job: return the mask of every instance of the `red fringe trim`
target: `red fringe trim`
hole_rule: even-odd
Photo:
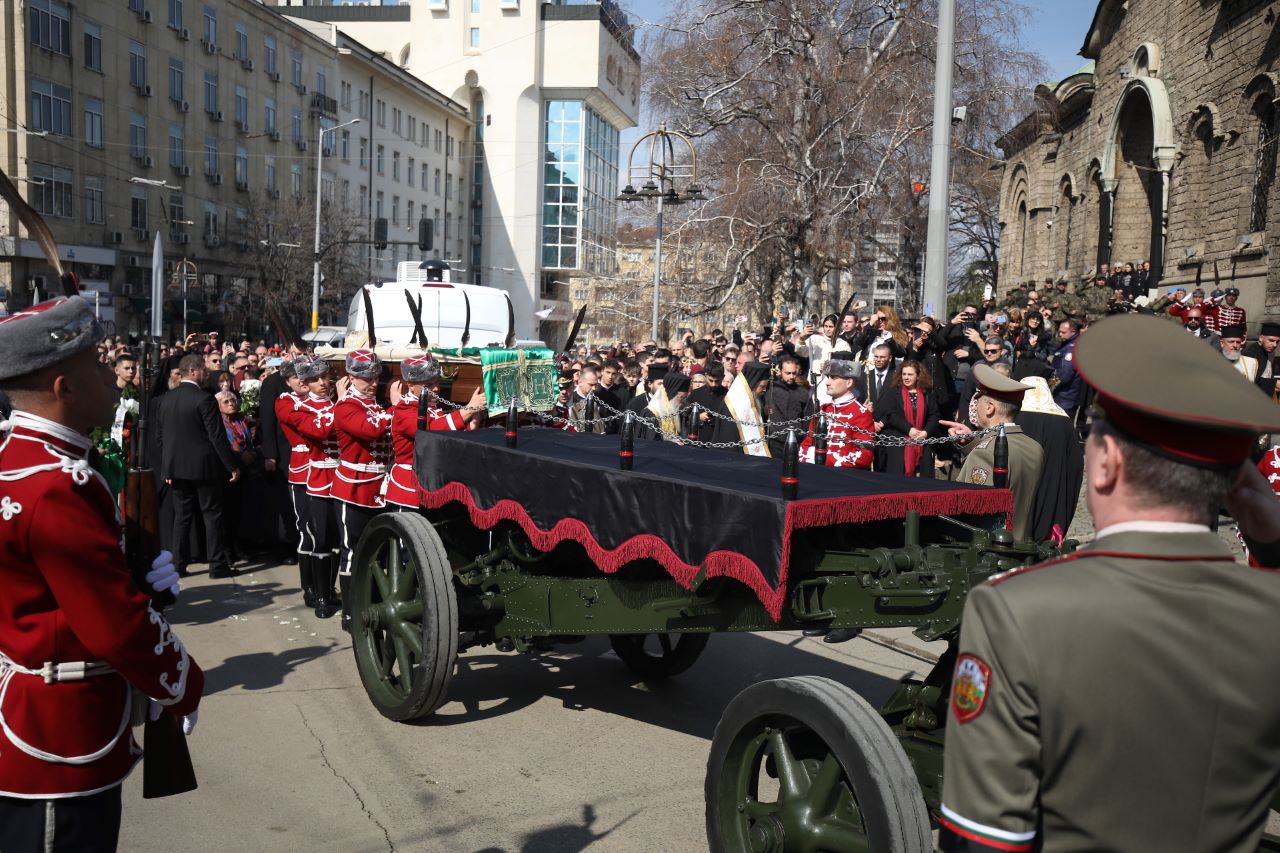
[[[549,551],[564,541],[574,541],[583,546],[590,560],[602,571],[611,575],[628,563],[641,559],[654,559],[686,590],[700,570],[705,569],[707,577],[731,577],[752,589],[774,622],[778,622],[786,599],[792,535],[795,530],[845,523],[860,523],[901,517],[911,509],[926,515],[955,514],[995,514],[1012,512],[1012,494],[1007,490],[974,490],[883,495],[818,501],[797,501],[788,505],[783,535],[778,587],[771,586],[756,562],[739,553],[730,551],[711,551],[699,566],[686,563],[664,540],[651,534],[638,534],[611,550],[600,544],[583,521],[567,517],[560,520],[549,530],[542,530],[519,502],[503,499],[490,508],[479,507],[469,489],[460,482],[451,482],[432,492],[419,487],[420,505],[427,509],[436,509],[455,501],[466,507],[472,523],[481,529],[490,529],[502,521],[515,521],[538,550]]]

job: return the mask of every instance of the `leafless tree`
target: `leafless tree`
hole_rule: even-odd
[[[696,139],[711,196],[706,203],[678,209],[668,220],[672,236],[702,242],[721,254],[719,271],[701,300],[710,311],[747,291],[756,314],[768,317],[780,301],[812,308],[831,303],[824,282],[831,271],[856,271],[862,249],[883,219],[900,222],[906,235],[900,266],[912,279],[923,249],[925,202],[910,186],[928,176],[936,7],[924,0],[684,0],[649,41],[652,113]],[[1005,6],[991,12],[974,3],[960,10],[956,100],[982,116],[988,99],[1006,106],[1015,87],[1010,71],[1021,54],[1010,37],[1017,17]],[[902,282],[900,302],[913,309],[918,281]],[[988,149],[995,137],[980,140]]]

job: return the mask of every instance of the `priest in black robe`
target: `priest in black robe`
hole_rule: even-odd
[[[1054,402],[1045,379],[1037,375],[1020,380],[1034,389],[1024,394],[1024,401],[1016,422],[1026,434],[1037,441],[1044,450],[1044,462],[1031,513],[1030,537],[1034,542],[1058,541],[1065,537],[1076,511],[1084,472],[1084,452],[1075,426],[1064,410]]]

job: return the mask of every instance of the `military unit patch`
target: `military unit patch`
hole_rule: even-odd
[[[970,654],[962,654],[958,659],[953,680],[951,703],[953,716],[960,723],[965,723],[980,715],[984,708],[988,693],[991,673],[990,668],[982,659]]]
[[[990,478],[990,473],[986,468],[974,467],[970,473],[970,482],[974,484],[983,485],[987,484]]]

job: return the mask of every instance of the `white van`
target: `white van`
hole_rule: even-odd
[[[460,346],[469,313],[469,347],[502,346],[513,329],[513,311],[508,294],[498,288],[450,282],[448,263],[431,260],[423,262],[411,261],[397,264],[397,281],[367,284],[363,289],[370,295],[378,346],[409,346],[416,329],[409,298],[415,303],[421,298],[421,322],[430,347],[455,348]],[[348,335],[367,333],[363,292],[357,291],[351,300],[346,330]]]

